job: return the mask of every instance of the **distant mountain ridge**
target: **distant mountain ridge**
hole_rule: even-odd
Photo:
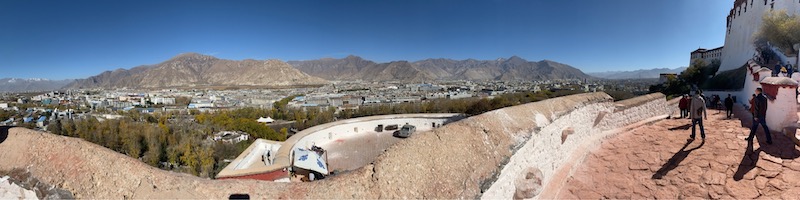
[[[46,91],[50,91],[57,90],[72,82],[72,79],[58,80],[52,80],[40,78],[0,78],[0,92],[25,92]]]
[[[680,67],[675,69],[665,68],[643,69],[631,71],[614,71],[598,72],[594,72],[586,73],[595,77],[609,79],[637,79],[654,78],[658,78],[660,74],[665,73],[680,73],[688,67]]]
[[[548,60],[533,62],[528,61],[517,56],[492,60],[477,60],[473,59],[457,60],[441,58],[420,60],[415,62],[401,61],[395,61],[387,63],[378,63],[353,55],[340,59],[326,58],[314,60],[300,61],[288,61],[292,66],[310,75],[330,80],[394,81],[452,80],[541,80],[564,79],[589,79],[593,78],[580,70],[568,65]]]
[[[98,75],[83,79],[79,79],[66,86],[67,89],[112,88],[149,88],[182,87],[223,86],[278,86],[311,85],[324,84],[328,82],[318,77],[310,76],[279,60],[258,60],[248,59],[239,61],[222,59],[211,56],[194,53],[184,53],[158,64],[140,66],[129,69],[119,69],[112,71],[106,71]]]

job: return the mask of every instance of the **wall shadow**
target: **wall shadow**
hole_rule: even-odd
[[[9,130],[14,127],[12,126],[0,126],[0,143],[2,143],[8,138]]]
[[[701,140],[701,142],[699,146],[689,149],[685,149],[695,140],[687,140],[683,147],[677,152],[664,164],[663,164],[661,168],[653,174],[652,179],[661,179],[668,173],[673,170],[693,151],[700,148],[705,144],[705,140]]]

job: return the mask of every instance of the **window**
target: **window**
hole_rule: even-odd
[[[751,0],[750,5],[752,6],[754,1],[755,0]]]
[[[767,5],[767,0],[764,0],[764,5]]]
[[[774,2],[770,4],[770,7],[772,11],[774,8]]]

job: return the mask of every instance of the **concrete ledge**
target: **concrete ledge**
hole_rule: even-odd
[[[641,105],[651,101],[659,99],[664,99],[665,101],[665,95],[661,93],[652,93],[650,94],[649,94],[633,98],[616,102],[615,103],[617,110],[625,110],[629,108]]]

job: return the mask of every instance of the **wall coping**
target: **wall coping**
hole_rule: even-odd
[[[641,105],[642,105],[648,102],[658,99],[664,99],[667,97],[663,94],[658,92],[657,93],[653,93],[629,99],[616,102],[615,103],[616,108],[619,112],[619,110],[624,110]]]

